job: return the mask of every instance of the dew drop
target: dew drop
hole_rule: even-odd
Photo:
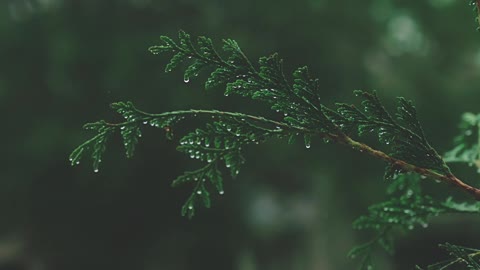
[[[77,161],[76,163],[77,165],[80,164],[80,161]]]
[[[220,191],[219,192],[220,195],[224,195],[224,191],[222,190]]]
[[[194,181],[198,181],[198,178],[196,177],[195,176]]]
[[[202,193],[202,191],[198,190],[196,193],[199,195],[203,194]]]
[[[144,125],[148,124],[148,121],[144,121],[143,124],[146,124]]]
[[[311,145],[310,144],[306,144],[305,146],[307,149],[311,148]]]
[[[190,205],[189,207],[188,205],[188,209],[192,210],[193,208],[194,207]]]
[[[95,169],[94,172],[97,173],[100,171],[97,169]]]
[[[184,82],[187,83],[191,80],[187,77],[185,79],[184,77]]]
[[[119,129],[124,130],[125,128],[125,126],[123,126]]]

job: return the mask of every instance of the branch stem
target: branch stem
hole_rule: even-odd
[[[459,188],[471,195],[475,199],[480,201],[480,189],[471,186],[459,179],[449,171],[443,174],[430,169],[420,167],[399,159],[393,157],[379,150],[373,148],[363,143],[359,142],[344,134],[338,134],[326,133],[319,130],[314,130],[288,124],[288,123],[276,121],[263,117],[240,113],[214,110],[194,110],[196,109],[174,111],[156,114],[144,112],[135,108],[135,111],[143,117],[136,121],[145,121],[157,118],[162,118],[174,116],[183,116],[210,115],[214,117],[226,117],[236,119],[253,121],[282,128],[279,132],[293,132],[313,135],[332,140],[336,143],[350,147],[357,151],[361,152],[382,160],[390,164],[395,168],[408,172],[414,172],[419,174],[451,185]],[[107,126],[114,127],[122,127],[133,123],[130,121],[119,123],[106,123]]]

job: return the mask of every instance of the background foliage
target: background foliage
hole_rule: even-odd
[[[1,136],[5,151],[0,172],[0,209],[2,214],[0,245],[0,269],[240,269],[352,269],[356,263],[345,257],[352,245],[371,238],[368,232],[352,230],[351,223],[371,205],[382,200],[387,186],[379,162],[342,148],[313,141],[309,150],[300,141],[293,145],[271,143],[252,148],[246,152],[248,164],[237,179],[225,181],[225,197],[215,198],[214,206],[189,222],[178,214],[190,188],[170,189],[170,181],[195,162],[175,151],[175,144],[168,143],[163,132],[152,130],[145,131],[132,160],[125,160],[122,147],[111,147],[99,173],[80,167],[70,168],[65,157],[73,147],[89,135],[78,131],[83,122],[115,117],[108,108],[108,103],[130,99],[147,111],[158,112],[189,108],[212,108],[255,112],[263,108],[238,97],[203,91],[202,78],[183,85],[183,74],[179,71],[170,76],[163,72],[168,56],[153,57],[146,48],[157,43],[159,34],[176,35],[177,29],[187,29],[191,34],[235,39],[252,58],[277,52],[286,60],[288,73],[298,66],[308,65],[313,76],[321,79],[324,103],[354,100],[352,89],[377,89],[380,97],[392,106],[396,96],[404,96],[415,101],[419,117],[431,144],[441,152],[451,149],[461,115],[465,111],[478,113],[480,48],[472,14],[463,1],[443,0],[419,1],[360,1],[348,3],[328,0],[280,1],[154,1],[142,0],[120,1],[15,0],[0,2],[0,110],[4,118]],[[392,258],[380,252],[381,269],[411,269],[415,263],[423,265],[442,259],[437,244],[446,241],[467,247],[478,247],[477,218],[463,215],[434,218],[428,230],[416,229],[397,242],[397,254]],[[453,165],[457,175],[478,184],[475,165]],[[452,190],[432,183],[431,191],[441,195]],[[110,143],[122,146],[118,136]]]

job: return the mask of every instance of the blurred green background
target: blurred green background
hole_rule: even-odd
[[[460,114],[465,111],[478,112],[480,96],[480,34],[475,32],[474,15],[465,0],[395,0],[338,1],[332,0],[261,1],[189,0],[164,1],[140,0],[1,0],[0,5],[0,104],[2,148],[0,178],[0,270],[28,269],[35,270],[231,269],[240,270],[355,269],[356,262],[346,258],[347,250],[372,235],[351,230],[351,222],[371,204],[383,200],[386,183],[383,179],[383,163],[341,147],[314,141],[311,150],[299,143],[291,146],[279,141],[247,149],[247,163],[237,179],[226,179],[224,196],[215,197],[212,210],[203,210],[191,221],[180,216],[180,207],[189,194],[190,188],[171,189],[170,182],[179,174],[198,165],[175,150],[175,144],[167,141],[161,130],[146,130],[134,158],[126,161],[120,139],[112,140],[99,173],[95,174],[86,160],[72,169],[67,160],[69,152],[92,134],[80,128],[85,123],[100,119],[119,120],[108,108],[110,102],[131,100],[141,109],[152,112],[191,108],[214,108],[279,117],[260,104],[236,97],[225,98],[220,90],[203,91],[204,75],[186,85],[180,70],[167,75],[163,71],[168,55],[153,56],[146,51],[149,46],[159,43],[158,35],[174,35],[181,28],[195,35],[208,35],[218,42],[223,38],[235,38],[252,60],[277,51],[284,57],[287,72],[306,64],[322,83],[324,103],[330,105],[337,101],[354,101],[352,89],[376,89],[387,104],[393,104],[395,96],[404,96],[415,101],[427,135],[441,153],[451,148]],[[397,253],[391,257],[381,252],[376,257],[381,269],[412,269],[415,263],[424,264],[444,258],[436,244],[446,242],[479,247],[478,218],[465,216],[448,216],[434,219],[428,229],[417,229],[399,238]],[[456,165],[455,172],[462,177],[468,177],[474,185],[480,184],[473,169]],[[441,197],[452,192],[446,185],[431,185],[431,192]]]

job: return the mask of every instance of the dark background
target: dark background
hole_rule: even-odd
[[[292,145],[277,141],[247,149],[247,163],[237,179],[226,179],[224,196],[215,196],[212,210],[201,210],[191,222],[180,216],[180,207],[189,194],[189,188],[170,189],[170,181],[184,171],[199,165],[175,151],[175,144],[167,141],[161,130],[146,130],[133,160],[126,160],[119,138],[111,141],[99,174],[94,174],[86,159],[78,167],[70,168],[67,158],[70,151],[92,134],[80,128],[84,123],[101,119],[118,120],[108,107],[111,102],[132,100],[140,109],[152,112],[191,108],[213,108],[278,117],[260,104],[236,97],[225,98],[220,89],[206,92],[203,88],[204,76],[185,85],[181,72],[163,73],[168,55],[152,56],[146,48],[159,42],[159,35],[174,35],[181,28],[195,35],[208,35],[218,42],[223,38],[235,38],[251,59],[279,51],[289,72],[305,64],[321,80],[324,104],[354,101],[352,89],[376,89],[387,104],[393,104],[395,96],[404,96],[415,101],[430,142],[442,153],[450,148],[461,112],[479,112],[480,33],[476,33],[473,12],[464,0],[397,0],[343,1],[331,0],[261,1],[189,0],[167,1],[133,0],[0,0],[0,135],[1,142],[0,169],[0,269],[62,270],[215,269],[253,270],[312,269],[354,269],[356,262],[346,258],[347,250],[372,235],[351,230],[351,222],[371,204],[383,200],[386,183],[383,179],[383,163],[341,147],[314,141],[311,150],[299,143]],[[380,269],[412,269],[415,263],[424,264],[444,258],[436,244],[446,242],[478,247],[478,217],[448,216],[434,219],[428,229],[417,229],[399,238],[396,255],[391,257],[379,251],[377,258]],[[479,185],[474,169],[455,165],[455,173]],[[462,195],[443,185],[431,185],[429,191],[441,197],[452,193],[462,199]]]

